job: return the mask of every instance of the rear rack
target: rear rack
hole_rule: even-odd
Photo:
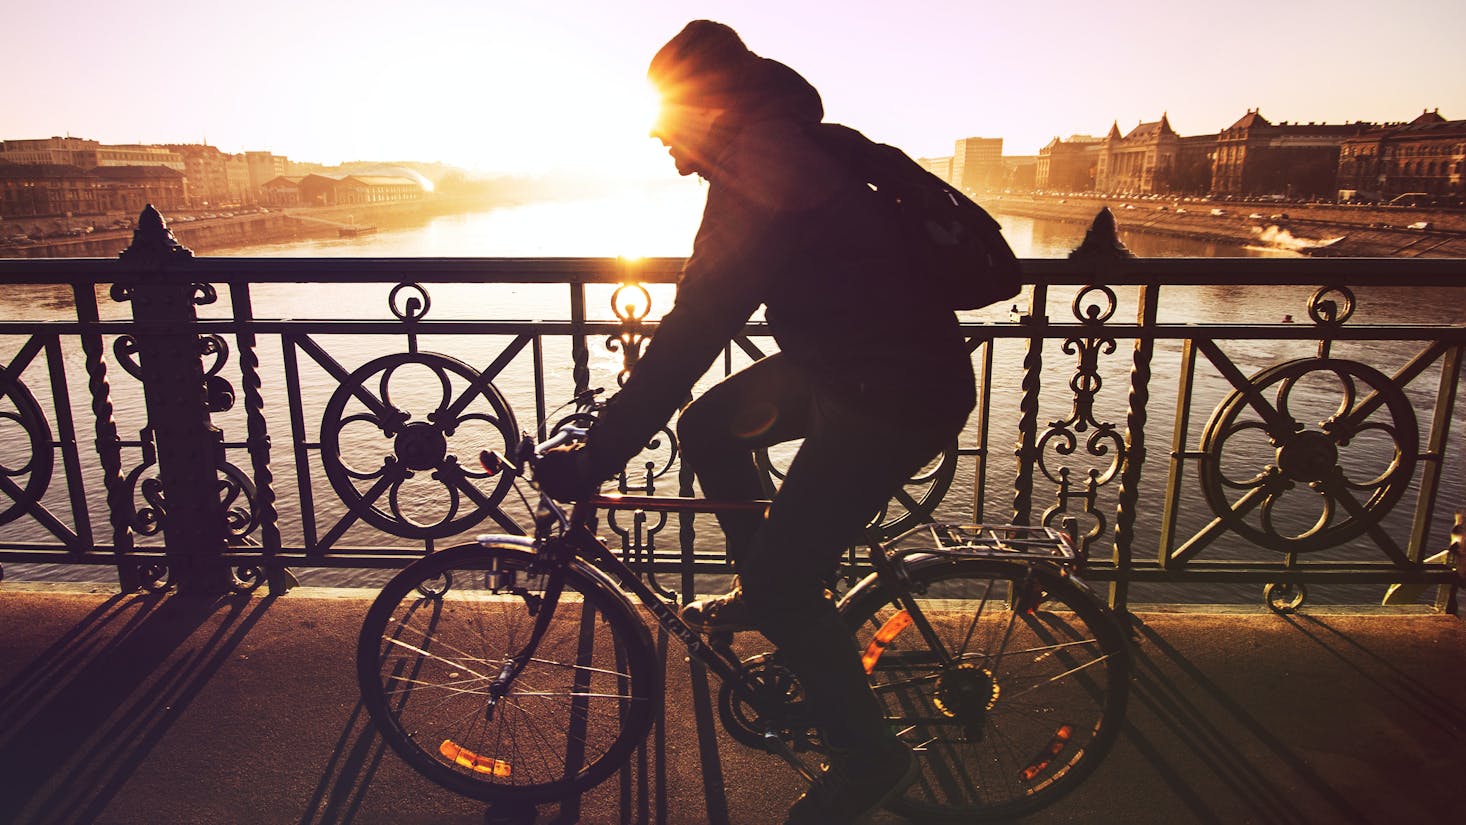
[[[994,525],[947,523],[928,523],[910,529],[887,542],[887,547],[892,553],[935,552],[959,555],[1072,563],[1078,559],[1076,549],[1066,533],[1051,527],[1004,524]]]

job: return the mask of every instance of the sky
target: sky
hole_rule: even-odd
[[[1123,132],[1165,114],[1182,135],[1216,133],[1256,107],[1273,122],[1408,121],[1429,108],[1450,119],[1466,119],[1466,3],[1461,0],[1238,0],[1229,4],[1191,0],[996,2],[977,0],[557,0],[546,2],[491,0],[254,0],[244,3],[162,0],[141,4],[74,0],[64,4],[14,3],[0,26],[0,140],[68,135],[115,143],[207,142],[225,151],[268,150],[300,161],[395,160],[435,161],[496,174],[609,172],[630,177],[674,175],[664,149],[645,135],[656,103],[644,78],[650,56],[691,18],[715,19],[735,27],[753,52],[789,63],[822,91],[828,120],[845,123],[918,156],[947,156],[959,137],[1003,137],[1006,155],[1034,154],[1053,137],[1105,134],[1116,121]]]

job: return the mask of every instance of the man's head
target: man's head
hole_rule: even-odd
[[[680,174],[686,175],[706,170],[714,123],[733,105],[749,64],[759,59],[749,51],[735,31],[723,24],[705,20],[697,20],[690,23],[658,51],[648,68],[648,77],[660,94],[662,102],[660,112],[651,134],[667,146]]]
[[[662,97],[661,113],[651,134],[668,146],[680,174],[707,173],[721,141],[737,131],[739,124],[766,117],[784,117],[816,123],[824,116],[819,94],[803,77],[785,65],[750,52],[735,30],[721,23],[695,19],[657,52],[647,72]]]

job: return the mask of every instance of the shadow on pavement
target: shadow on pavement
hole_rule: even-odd
[[[273,602],[244,595],[218,600],[159,596],[110,598],[0,688],[0,782],[0,821],[17,821],[26,817],[50,823],[93,823],[152,750]],[[217,623],[211,633],[194,647],[184,644],[211,618]]]

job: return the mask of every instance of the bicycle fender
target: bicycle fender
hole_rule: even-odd
[[[854,603],[868,591],[878,587],[880,583],[880,579],[877,573],[873,572],[868,574],[849,589],[842,598],[837,601],[837,611],[843,613],[849,604]],[[918,552],[905,555],[901,563],[902,567],[908,571],[914,571],[922,569],[933,564],[948,563],[952,562],[952,557],[944,554]]]

